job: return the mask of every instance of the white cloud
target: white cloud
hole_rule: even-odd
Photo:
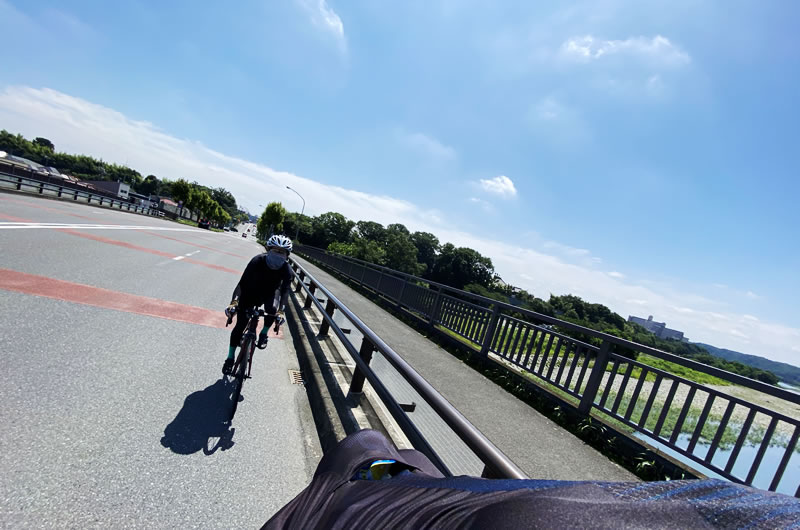
[[[170,136],[150,123],[132,120],[117,111],[51,90],[14,87],[0,92],[0,122],[3,128],[30,138],[43,135],[51,139],[61,151],[89,154],[117,164],[124,161],[145,174],[152,173],[162,178],[188,177],[209,186],[223,186],[253,212],[266,196],[283,202],[289,210],[299,210],[299,199],[284,186],[296,188],[307,200],[306,214],[315,215],[328,211],[337,211],[354,220],[373,220],[385,224],[401,222],[411,229],[432,232],[443,241],[476,249],[493,260],[497,272],[507,281],[545,299],[550,294],[573,293],[589,301],[603,303],[622,315],[653,316],[674,329],[682,330],[693,340],[797,364],[796,348],[800,341],[800,329],[754,319],[753,315],[737,314],[712,300],[653,283],[637,285],[592,267],[590,251],[552,242],[543,250],[520,247],[519,239],[509,243],[456,231],[440,211],[423,209],[411,203],[388,196],[379,196],[331,185],[216,152],[199,143]]]
[[[544,98],[533,104],[530,110],[530,121],[531,125],[540,138],[560,148],[573,149],[583,145],[591,137],[589,125],[578,110],[565,104],[558,98],[552,95]]]
[[[480,185],[483,190],[489,193],[505,198],[512,198],[517,195],[517,191],[511,179],[504,175],[500,175],[491,179],[480,179]]]
[[[628,304],[643,306],[648,304],[648,300],[638,299],[631,299],[624,301]]]
[[[619,272],[615,271],[611,271],[611,272],[606,273],[610,276],[614,278],[621,279],[625,278],[625,275]]]
[[[738,337],[745,340],[745,341],[749,341],[750,337],[745,334],[734,328],[727,331],[733,336]]]
[[[398,136],[401,142],[407,146],[433,160],[440,161],[451,161],[457,159],[457,153],[455,149],[442,143],[432,136],[419,132],[413,133],[409,133],[398,131]]]
[[[752,291],[750,291],[748,290],[745,294],[746,297],[753,300],[758,299],[762,298],[761,297]]]
[[[581,248],[572,247],[555,242],[551,241],[547,241],[542,245],[545,250],[554,250],[566,255],[574,257],[588,257],[591,253],[589,250]]]
[[[484,211],[488,213],[494,213],[494,208],[492,204],[487,201],[474,197],[469,198],[469,202],[478,206]]]
[[[308,13],[314,25],[333,35],[342,47],[345,43],[345,38],[344,27],[341,19],[337,13],[329,6],[326,0],[296,0],[299,5]]]
[[[639,37],[633,37],[623,40],[606,40],[598,39],[591,35],[586,35],[579,37],[574,37],[564,42],[560,49],[560,56],[566,60],[586,63],[596,61],[601,61],[614,56],[627,57],[639,60],[651,65],[678,67],[688,64],[691,60],[689,55],[676,46],[668,39],[660,35],[651,38]]]

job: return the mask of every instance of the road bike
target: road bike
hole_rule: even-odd
[[[263,317],[274,317],[274,330],[277,334],[284,320],[282,316],[274,314],[266,313],[263,309],[247,308],[245,315],[248,320],[248,324],[240,342],[240,349],[230,373],[224,376],[226,384],[230,386],[230,398],[232,405],[229,421],[233,419],[239,402],[244,381],[250,378],[253,356],[257,343],[257,330],[259,319]],[[226,326],[231,323],[233,315],[229,315]],[[265,344],[260,350],[266,348]]]

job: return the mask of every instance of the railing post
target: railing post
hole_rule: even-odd
[[[43,194],[44,189],[45,185],[44,181],[43,183],[42,181],[39,186],[38,194]]]
[[[480,355],[484,357],[488,356],[488,355],[495,333],[500,316],[500,310],[499,305],[494,305],[487,330],[482,344],[481,346]]]
[[[437,291],[432,309],[429,318],[429,326],[434,327],[436,318],[440,307],[442,292],[442,288],[440,285],[437,289]]]
[[[362,264],[362,272],[361,277],[359,281],[360,285],[364,286],[364,278],[366,273],[367,267],[365,264]]]
[[[363,386],[365,379],[364,373],[356,366],[352,379],[348,394],[361,394],[363,391]],[[369,366],[375,348],[373,344],[364,336],[359,352],[359,355],[364,362]]]
[[[18,182],[17,183],[16,189],[19,190],[21,190],[22,182],[22,177],[17,177]]]
[[[408,282],[408,278],[404,277],[404,280],[400,288],[397,301],[397,308],[400,309],[402,308],[402,300],[405,289],[406,286]]]
[[[329,329],[330,325],[328,321],[323,317],[322,323],[321,323],[318,334],[318,338],[323,338],[327,336]],[[335,310],[335,306],[333,302],[329,299],[326,303],[325,311],[328,316],[332,318]]]
[[[63,187],[59,187],[58,190],[57,197],[62,197]]]
[[[312,282],[309,286],[309,292],[306,299],[304,306],[304,309],[308,309],[310,308],[312,304],[312,300],[315,296],[314,295],[316,289],[316,285]]]
[[[609,352],[612,344],[605,339],[601,345],[597,355],[586,387],[577,410],[584,415],[588,415],[593,404],[601,383],[608,361]]]
[[[306,272],[302,271],[297,275],[298,280],[298,284],[295,290],[295,293],[299,293],[302,289],[305,277],[305,273]]]
[[[380,293],[380,287],[381,281],[383,277],[383,270],[381,267],[379,277],[375,288],[376,292]]]
[[[78,189],[74,190],[74,196],[73,200],[76,201],[77,201],[78,197],[78,190],[76,190]]]

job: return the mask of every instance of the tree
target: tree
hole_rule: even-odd
[[[425,267],[417,262],[417,250],[410,238],[408,231],[403,225],[393,224],[388,226],[386,231],[385,258],[385,265],[390,268],[410,274],[416,275],[424,271]]]
[[[423,276],[428,277],[432,270],[440,246],[438,238],[433,234],[425,232],[415,232],[410,235],[410,239],[417,249],[417,260],[426,267],[423,272]]]
[[[141,194],[149,196],[152,195],[158,195],[161,187],[161,182],[156,176],[151,174],[147,176],[137,188],[137,192]]]
[[[358,221],[355,226],[355,236],[358,237],[373,241],[381,245],[385,244],[387,232],[385,227],[379,223],[371,221]]]
[[[210,189],[211,198],[219,204],[224,210],[230,214],[236,212],[237,206],[234,196],[228,191],[221,187],[214,189]]]
[[[313,230],[312,218],[306,215],[302,215],[296,212],[288,213],[287,214],[284,220],[284,232],[291,237],[297,236],[298,239],[303,242],[308,242],[312,240]],[[294,242],[298,245],[298,240]]]
[[[279,233],[283,231],[283,225],[287,212],[280,202],[271,202],[266,207],[263,213],[260,217],[257,224],[257,234],[260,239],[265,239],[274,233]],[[270,228],[273,231],[270,233]]]
[[[313,229],[312,244],[319,247],[326,248],[332,242],[350,242],[350,235],[355,223],[349,220],[341,214],[334,212],[328,212],[315,217],[312,222]]]
[[[171,184],[171,198],[175,201],[187,206],[192,202],[192,189],[190,184],[184,179],[180,179]],[[179,214],[182,215],[182,207]]]
[[[49,139],[41,137],[36,137],[33,141],[34,144],[41,147],[53,152],[55,151],[55,147],[53,143]]]
[[[398,223],[394,223],[387,226],[387,231],[391,231],[401,233],[407,235],[405,236],[410,236],[410,232],[409,231],[403,224]]]
[[[431,280],[459,289],[470,283],[474,283],[489,288],[494,277],[494,269],[490,258],[483,256],[473,249],[462,247],[456,248],[450,242],[441,247],[440,253],[436,259],[431,275]]]

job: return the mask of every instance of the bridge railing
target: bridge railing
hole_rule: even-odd
[[[148,215],[164,217],[164,213],[157,209],[143,207],[135,204],[130,200],[122,199],[110,192],[89,188],[68,180],[38,174],[31,170],[0,160],[0,188],[54,196],[60,198],[72,199],[73,201],[84,200],[89,204],[95,203],[126,211]]]
[[[582,415],[596,414],[619,423],[636,433],[638,438],[656,442],[690,460],[702,472],[712,472],[732,481],[800,496],[800,448],[798,444],[800,421],[797,414],[791,416],[633,359],[626,352],[637,352],[717,377],[728,383],[746,387],[782,401],[790,407],[800,404],[798,394],[672,354],[512,305],[503,303],[353,258],[306,246],[298,246],[296,252],[325,265],[407,310],[441,332],[459,337],[461,343],[487,358],[491,356],[505,367],[533,377],[573,398],[574,408]],[[796,471],[793,476],[783,477],[789,465]]]
[[[333,332],[345,347],[356,365],[350,384],[349,394],[360,394],[366,379],[386,408],[413,446],[424,454],[448,477],[453,474],[425,437],[370,366],[370,362],[374,353],[379,352],[397,372],[484,464],[483,476],[494,478],[527,478],[523,472],[494,445],[389,346],[367,326],[331,292],[293,259],[291,263],[296,283],[295,292],[305,291],[306,297],[304,308],[316,307],[323,318],[319,331],[320,336]],[[362,335],[361,345],[354,344],[332,317],[337,310]],[[325,301],[324,307],[320,299]]]

